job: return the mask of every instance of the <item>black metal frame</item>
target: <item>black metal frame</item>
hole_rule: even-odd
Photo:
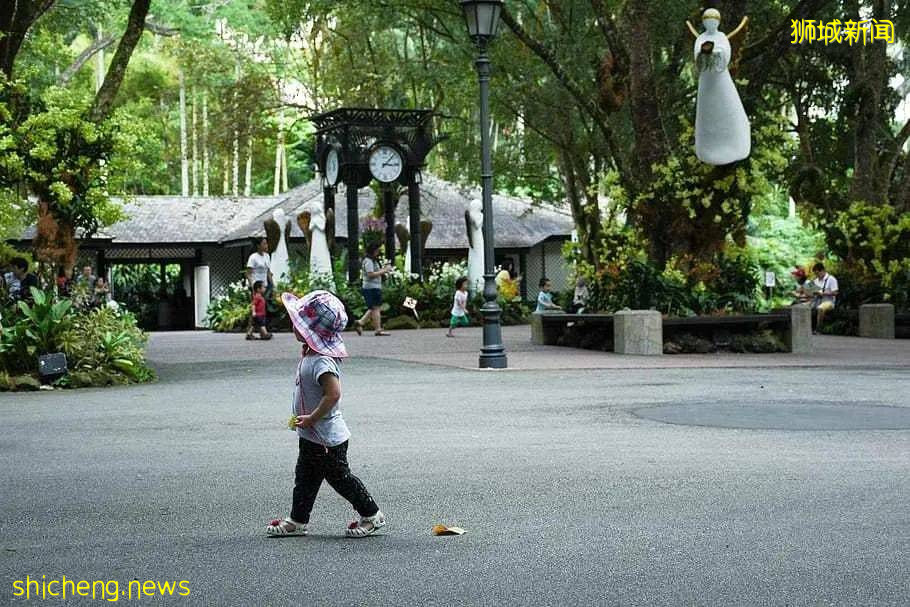
[[[357,190],[368,185],[373,179],[368,166],[370,153],[379,144],[389,145],[401,151],[404,164],[399,179],[388,184],[383,184],[383,188],[394,188],[396,183],[408,189],[409,211],[409,228],[415,243],[420,241],[420,180],[418,176],[430,151],[448,135],[435,134],[434,122],[435,114],[432,110],[416,110],[373,108],[340,108],[313,116],[311,120],[316,127],[316,146],[315,155],[321,174],[325,176],[325,159],[330,148],[339,148],[339,182],[345,183],[348,223],[348,278],[353,282],[359,278],[359,215]],[[411,272],[421,276],[423,267],[419,245],[411,248]],[[386,224],[386,254],[391,259],[394,255],[394,225]],[[334,208],[335,187],[327,183],[324,189],[324,202],[326,209]],[[386,204],[396,205],[398,201],[386,199]]]

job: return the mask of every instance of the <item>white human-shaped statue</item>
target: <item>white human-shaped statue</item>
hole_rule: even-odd
[[[468,273],[469,289],[472,293],[483,289],[484,277],[484,248],[483,225],[483,211],[481,199],[472,199],[465,214],[469,242],[468,259]]]
[[[332,262],[326,236],[326,219],[322,199],[313,199],[302,208],[310,213],[310,271],[311,275],[321,275],[330,281],[332,280]]]
[[[278,207],[273,213],[273,219],[277,223],[280,233],[276,249],[271,255],[270,269],[276,282],[282,282],[286,281],[289,275],[289,256],[286,242],[287,234],[286,235],[288,223],[284,211]]]
[[[689,24],[689,28],[696,37],[694,48],[695,59],[699,74],[695,131],[695,148],[697,157],[703,162],[716,166],[729,164],[747,158],[751,149],[750,123],[728,68],[731,58],[731,46],[729,40],[741,32],[747,19],[728,36],[718,30],[721,14],[715,9],[708,9],[703,14],[704,32],[700,34]]]

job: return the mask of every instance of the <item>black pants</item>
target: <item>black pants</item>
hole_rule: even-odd
[[[291,516],[293,520],[302,523],[308,523],[315,500],[323,480],[327,481],[332,488],[349,502],[361,516],[373,516],[379,511],[378,507],[361,481],[351,473],[347,460],[348,441],[334,447],[327,447],[299,438],[299,454],[295,472],[295,483]]]

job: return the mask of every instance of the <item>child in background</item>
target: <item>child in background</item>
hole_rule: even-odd
[[[266,308],[266,302],[264,297],[265,287],[262,281],[255,281],[253,286],[252,309],[252,321],[246,337],[247,340],[254,340],[253,330],[258,329],[260,335],[260,339],[267,340],[272,337],[267,328],[268,322]]]
[[[346,537],[361,538],[373,534],[386,524],[384,516],[363,484],[350,470],[347,459],[348,442],[351,435],[339,409],[341,394],[341,361],[349,356],[340,333],[346,328],[348,319],[342,302],[328,291],[314,291],[300,299],[287,292],[282,294],[282,302],[287,310],[297,338],[303,345],[302,358],[298,364],[292,413],[299,440],[299,453],[296,466],[292,510],[288,518],[272,520],[266,530],[269,536],[307,536],[307,527],[315,500],[323,480],[351,504],[361,517],[345,528]]]
[[[453,332],[456,326],[469,326],[470,322],[466,309],[468,298],[468,277],[459,277],[456,282],[456,291],[454,295],[453,307],[451,313],[450,326],[446,337],[455,337]]]
[[[572,305],[569,312],[579,314],[583,313],[586,307],[589,296],[589,291],[586,280],[583,276],[578,276],[576,282]]]
[[[551,284],[548,278],[544,277],[540,279],[539,284],[540,291],[538,296],[536,313],[546,312],[563,311],[560,307],[553,302],[551,293],[550,295]]]

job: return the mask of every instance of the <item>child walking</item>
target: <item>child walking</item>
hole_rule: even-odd
[[[251,307],[252,315],[252,322],[248,330],[246,338],[248,340],[254,339],[253,330],[258,330],[261,339],[266,340],[271,339],[272,335],[269,332],[267,327],[268,323],[264,293],[266,288],[262,281],[255,281],[253,288],[253,294]]]
[[[361,517],[345,529],[345,536],[356,538],[367,537],[386,525],[384,516],[363,484],[350,470],[347,459],[348,441],[351,435],[340,411],[342,371],[341,362],[348,354],[341,335],[348,321],[342,302],[328,291],[314,291],[300,299],[287,292],[282,294],[282,301],[292,322],[296,337],[303,345],[303,354],[297,368],[296,387],[291,409],[299,439],[299,453],[296,465],[292,509],[289,517],[272,520],[265,530],[269,536],[306,536],[311,511],[323,480],[350,503]]]
[[[456,326],[469,326],[470,322],[467,313],[466,308],[468,297],[468,277],[459,277],[456,282],[456,288],[453,305],[451,312],[450,326],[446,337],[455,337],[453,332]]]

